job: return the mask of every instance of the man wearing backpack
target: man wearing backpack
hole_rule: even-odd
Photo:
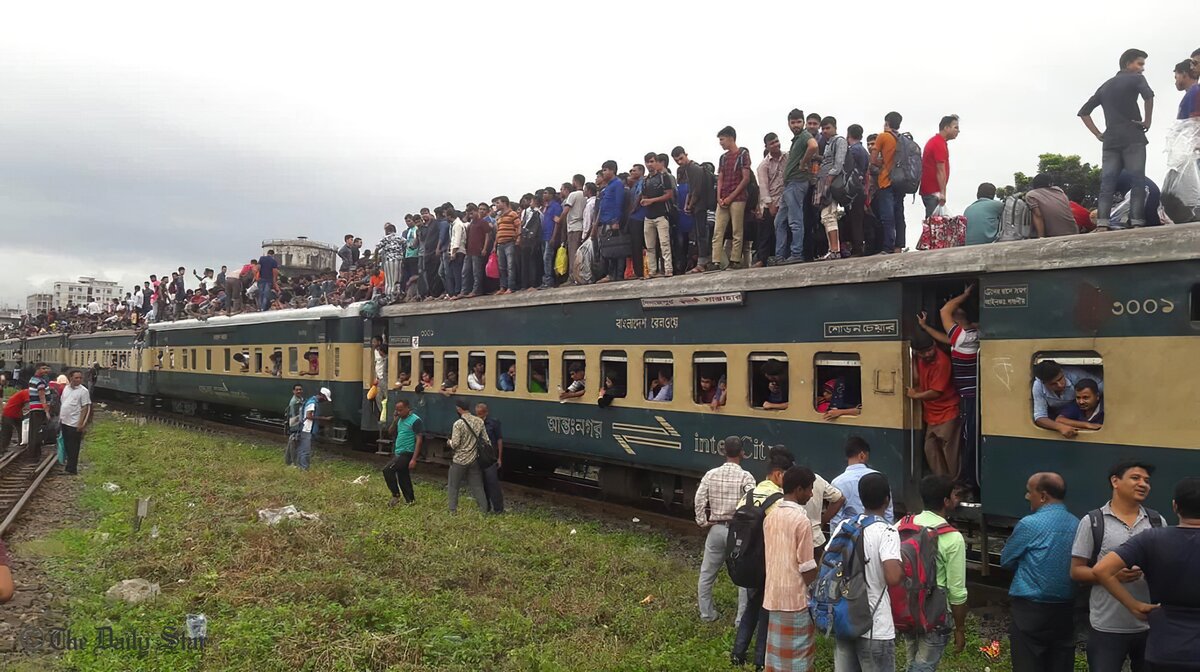
[[[488,503],[483,484],[483,473],[478,463],[479,450],[484,444],[490,446],[484,421],[470,413],[466,400],[458,399],[455,403],[456,411],[459,417],[452,427],[450,446],[453,452],[452,459],[448,474],[448,489],[449,509],[450,513],[456,513],[462,479],[466,477],[469,491],[476,502],[481,512],[486,513],[488,509]]]
[[[959,120],[957,115],[943,116],[939,123],[939,131],[925,144],[922,155],[922,167],[920,193],[925,209],[925,219],[931,217],[935,209],[946,204],[946,192],[950,170],[949,165],[948,142],[957,138],[959,134]]]
[[[743,457],[742,442],[738,436],[729,436],[724,440],[722,448],[727,460],[721,465],[708,471],[701,480],[694,499],[695,520],[700,527],[708,530],[703,558],[698,581],[698,600],[701,620],[709,622],[717,620],[719,616],[713,604],[712,591],[721,567],[725,564],[729,522],[733,517],[745,494],[755,487],[754,476],[739,465]],[[739,589],[739,604],[736,622],[740,622],[746,608],[748,598],[747,591]]]
[[[966,586],[966,545],[962,534],[949,525],[946,518],[959,504],[958,495],[950,476],[933,474],[925,477],[919,483],[919,491],[925,510],[913,516],[907,517],[898,526],[903,546],[911,533],[907,530],[927,528],[936,534],[936,587],[943,593],[953,617],[954,653],[961,653],[965,647],[965,638],[968,594]],[[905,634],[908,672],[935,672],[950,637],[949,623],[943,622],[923,633],[905,632],[909,627],[897,621],[897,630]],[[896,602],[893,598],[893,615],[897,611]],[[928,618],[913,614],[927,623]],[[911,568],[906,566],[906,576]]]
[[[1074,631],[1073,618],[1075,587],[1070,575],[1070,546],[1079,522],[1065,507],[1066,484],[1060,474],[1042,471],[1030,477],[1027,483],[1026,494],[1032,513],[1018,522],[1002,551],[1001,566],[1015,572],[1010,587],[1010,650],[1014,672],[1070,672],[1074,667]]]
[[[1165,519],[1155,511],[1143,505],[1150,491],[1150,478],[1154,471],[1154,465],[1137,461],[1121,461],[1108,472],[1113,495],[1108,503],[1088,513],[1079,523],[1072,548],[1070,578],[1079,583],[1097,587],[1098,581],[1093,569],[1098,561],[1134,536],[1151,529],[1168,525]],[[1103,588],[1095,587],[1089,593],[1089,620],[1091,628],[1087,643],[1088,666],[1094,672],[1119,672],[1127,659],[1133,672],[1143,671],[1149,625],[1132,614]],[[1119,570],[1117,577],[1137,601],[1150,602],[1148,587],[1139,567]]]
[[[845,139],[837,133],[837,119],[828,115],[821,120],[821,132],[824,142],[823,156],[818,171],[816,192],[813,198],[813,204],[819,208],[819,220],[826,234],[828,245],[828,252],[818,260],[829,260],[841,258],[838,230],[838,216],[839,204],[832,196],[831,189],[834,181],[840,179],[844,183],[848,145]]]
[[[869,178],[869,155],[863,143],[863,129],[861,125],[851,124],[847,129],[848,148],[846,169],[847,173],[847,196],[851,198],[850,205],[846,207],[846,230],[849,237],[850,253],[852,257],[864,256],[864,245],[866,238],[864,227],[866,192],[867,182]]]
[[[748,595],[747,608],[738,623],[730,663],[740,666],[746,664],[746,656],[752,637],[755,642],[754,664],[758,670],[765,666],[766,637],[769,614],[762,606],[764,586],[747,589]],[[770,449],[768,456],[768,473],[766,478],[755,486],[751,499],[754,506],[765,507],[767,515],[777,507],[783,493],[782,483],[785,472],[794,465],[794,457],[782,446],[775,446]]]
[[[767,639],[766,670],[806,672],[812,669],[815,649],[813,620],[808,608],[808,587],[817,576],[817,565],[813,557],[812,528],[803,506],[811,498],[814,473],[806,467],[793,465],[783,476],[784,497],[765,520],[763,532],[766,557],[766,576],[763,605],[770,613]]]
[[[835,644],[834,672],[895,672],[895,631],[888,591],[890,586],[898,586],[903,580],[899,533],[885,519],[891,501],[890,486],[884,474],[878,472],[865,475],[858,483],[859,495],[865,513],[853,520],[862,527],[859,540],[865,565],[852,564],[856,570],[860,567],[865,579],[866,591],[860,598],[870,619],[869,629],[865,634],[854,639],[836,638]],[[839,525],[832,535],[835,539],[845,525]],[[830,564],[823,561],[823,567]]]
[[[872,164],[878,166],[880,170],[878,180],[879,190],[873,197],[877,204],[883,237],[880,254],[900,253],[905,245],[904,194],[892,181],[892,173],[900,140],[898,133],[902,119],[900,113],[893,111],[885,115],[883,132],[878,134],[872,155]]]

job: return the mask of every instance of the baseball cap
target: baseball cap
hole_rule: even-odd
[[[326,387],[320,388],[320,393],[328,400],[332,401],[331,391]]]

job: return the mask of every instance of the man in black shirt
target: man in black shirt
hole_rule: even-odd
[[[683,147],[677,146],[672,151],[672,156],[685,175],[688,186],[687,201],[684,208],[693,218],[692,237],[697,246],[697,265],[691,272],[702,272],[711,261],[712,253],[712,230],[708,218],[710,199],[712,195],[712,177],[708,176],[701,164],[690,159]]]
[[[1097,231],[1124,226],[1110,226],[1109,220],[1116,183],[1122,169],[1132,174],[1130,224],[1135,227],[1144,226],[1146,144],[1146,133],[1151,125],[1154,95],[1143,74],[1147,53],[1137,49],[1129,49],[1122,54],[1119,61],[1121,70],[1103,84],[1084,105],[1078,113],[1086,127],[1103,143],[1101,185],[1097,215]],[[1103,108],[1106,126],[1105,131],[1100,132],[1090,115],[1098,105]],[[1144,122],[1137,104],[1140,95],[1145,103],[1145,117]]]
[[[657,154],[650,152],[644,156],[649,173],[643,182],[640,205],[646,209],[646,217],[644,225],[644,236],[645,248],[651,260],[649,278],[657,277],[655,255],[656,245],[662,245],[661,258],[665,276],[670,277],[673,272],[670,225],[668,215],[669,203],[675,199],[674,181],[667,169],[665,154]]]

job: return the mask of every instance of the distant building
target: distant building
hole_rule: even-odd
[[[78,306],[85,305],[94,299],[102,305],[119,296],[119,289],[116,282],[97,280],[91,277],[81,276],[78,281],[62,281],[54,283],[52,301],[55,308],[62,309],[71,304]]]
[[[26,303],[26,313],[30,315],[35,315],[47,312],[54,304],[54,295],[46,293],[36,293],[27,296]]]
[[[323,273],[336,270],[336,248],[327,244],[311,240],[303,236],[299,236],[293,239],[285,239],[263,240],[262,245],[263,254],[274,249],[276,259],[279,263],[281,275],[289,277],[293,276]]]

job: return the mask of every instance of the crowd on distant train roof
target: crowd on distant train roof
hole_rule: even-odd
[[[793,109],[785,116],[792,135],[786,149],[777,133],[766,133],[758,166],[731,125],[717,132],[717,163],[699,162],[681,145],[666,153],[648,152],[624,172],[615,160],[605,160],[590,182],[582,173],[559,185],[530,190],[515,201],[505,194],[457,207],[450,203],[404,216],[405,229],[387,223],[373,256],[356,234],[345,234],[336,272],[284,276],[272,251],[232,272],[226,267],[189,272],[198,283],[190,289],[187,268],[150,278],[108,305],[72,306],[25,318],[20,326],[0,332],[3,337],[132,328],[144,322],[325,305],[345,306],[357,301],[394,302],[461,298],[730,269],[901,253],[906,250],[905,197],[920,194],[933,247],[1046,237],[1167,223],[1158,185],[1145,177],[1145,151],[1154,95],[1143,73],[1147,53],[1132,48],[1121,55],[1119,73],[1103,84],[1077,114],[1103,144],[1101,188],[1097,208],[1089,210],[1079,184],[1060,188],[1049,174],[1035,175],[1027,192],[998,201],[994,184],[978,184],[976,200],[965,209],[958,232],[939,218],[951,179],[949,143],[960,135],[960,119],[946,114],[922,149],[902,127],[903,116],[894,110],[883,115],[881,131],[867,135],[859,123],[841,127],[836,117]],[[1176,119],[1200,124],[1199,50],[1175,66],[1175,86],[1184,93]],[[1089,116],[1100,106],[1108,126],[1102,133]],[[1184,204],[1186,212],[1200,212],[1200,203]],[[1115,207],[1117,197],[1128,201],[1124,209]],[[1137,98],[1146,102],[1144,119]]]

